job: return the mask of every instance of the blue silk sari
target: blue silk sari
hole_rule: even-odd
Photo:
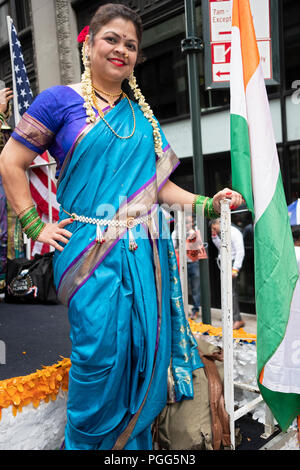
[[[70,332],[72,347],[65,441],[65,449],[152,449],[151,424],[166,404],[167,398],[168,368],[171,362],[173,400],[193,397],[192,370],[202,366],[195,342],[184,314],[175,254],[164,217],[157,204],[158,192],[178,164],[178,160],[164,138],[164,152],[162,158],[155,158],[152,129],[137,104],[133,104],[136,118],[136,130],[132,138],[122,140],[114,136],[106,124],[100,119],[93,125],[86,125],[78,136],[65,160],[59,182],[57,198],[61,206],[60,219],[68,217],[67,212],[94,218],[115,220],[120,217],[153,215],[149,220],[136,226],[132,231],[138,246],[136,251],[129,251],[128,229],[108,225],[104,231],[105,244],[96,243],[96,225],[77,222],[65,227],[72,232],[72,236],[62,252],[56,251],[54,259],[54,276],[59,298],[69,308]],[[126,99],[106,114],[106,119],[119,135],[128,136],[132,129],[132,115]]]

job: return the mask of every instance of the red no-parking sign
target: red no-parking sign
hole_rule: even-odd
[[[205,52],[205,80],[207,88],[217,88],[229,86],[230,72],[231,46],[232,0],[203,0],[203,21]],[[250,0],[250,3],[261,61],[265,79],[270,83],[278,83],[278,79],[274,80],[274,70],[272,58],[272,53],[273,39],[271,36],[271,18],[273,13],[273,29],[276,29],[276,17],[274,14],[274,8],[278,11],[277,4],[277,0]],[[271,11],[271,1],[273,10]]]

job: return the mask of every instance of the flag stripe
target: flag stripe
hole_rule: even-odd
[[[270,203],[275,192],[279,174],[279,163],[276,144],[274,135],[271,115],[264,83],[262,68],[259,66],[255,71],[248,84],[246,91],[246,102],[248,121],[251,152],[252,181],[255,213],[255,224],[257,222]]]
[[[246,202],[248,208],[253,214],[253,200],[251,178],[251,170],[250,147],[247,121],[241,116],[232,113],[230,117],[231,135],[231,140],[232,144],[231,148],[232,168],[232,187],[237,191],[242,194]]]
[[[246,103],[244,89],[244,76],[243,72],[241,48],[240,31],[238,27],[232,27],[232,40],[231,59],[230,70],[231,68],[230,81],[230,94],[231,92],[230,100],[230,104],[231,114],[242,115],[246,121],[247,117]]]
[[[291,298],[298,275],[295,263],[295,254],[286,206],[281,176],[279,175],[274,196],[268,207],[255,227],[255,272],[257,323],[258,370],[260,371],[273,354],[279,345],[284,335],[289,317]],[[280,220],[281,224],[274,224],[275,220]]]
[[[37,167],[39,168],[31,168],[30,170],[37,178],[37,179],[40,183],[41,190],[46,190],[48,194],[48,176],[47,171],[46,169],[42,167]],[[50,178],[50,184],[52,195],[55,195],[56,191],[56,187],[52,178]]]
[[[237,26],[240,30],[241,40],[241,50],[243,61],[244,88],[246,88],[255,71],[258,67],[260,60],[252,18],[252,14],[248,0],[239,0],[233,3],[232,15],[233,19],[233,26]]]

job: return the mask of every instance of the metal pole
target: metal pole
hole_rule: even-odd
[[[230,433],[232,450],[235,448],[234,413],[234,393],[233,370],[233,323],[232,300],[232,268],[231,245],[231,216],[228,199],[221,202],[221,220],[220,229],[221,247],[220,251],[221,263],[221,294],[222,316],[222,330],[224,357],[224,395],[225,407],[230,419]]]
[[[186,245],[186,231],[185,216],[184,211],[178,211],[178,241],[179,247],[178,252],[179,250],[179,271],[182,289],[183,297],[184,309],[187,320],[188,318],[188,293],[187,272],[187,268]]]
[[[192,129],[193,147],[193,159],[194,179],[195,193],[205,195],[204,174],[201,132],[201,112],[199,82],[198,59],[199,52],[203,50],[203,45],[201,39],[196,36],[195,0],[185,0],[186,37],[182,42],[182,51],[187,54],[190,112]],[[210,291],[209,268],[208,259],[199,260],[200,266],[200,279],[202,318],[203,323],[207,324],[211,324],[210,295]],[[203,223],[203,242],[207,242],[207,226]]]

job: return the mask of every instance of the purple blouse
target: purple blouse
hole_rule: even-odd
[[[42,153],[47,149],[51,155],[57,162],[58,174],[65,158],[80,131],[86,126],[86,115],[85,108],[83,108],[84,100],[77,92],[68,86],[60,86],[52,87],[40,93],[35,99],[22,118],[12,134],[13,138],[35,152]],[[107,106],[103,111],[107,110]]]

